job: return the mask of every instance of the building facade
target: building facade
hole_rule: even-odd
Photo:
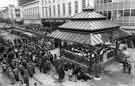
[[[15,8],[15,22],[19,24],[22,24],[23,22],[23,16],[21,10],[22,12],[21,6],[20,8],[19,6]]]
[[[33,0],[35,1],[31,0],[31,1],[28,0],[28,2],[24,2],[26,3],[20,5],[22,10],[23,20],[24,20],[24,24],[41,24],[40,10],[40,6],[39,8],[40,4],[40,1],[38,0]]]
[[[90,4],[88,2],[91,0],[42,0],[42,6],[43,16],[41,17],[46,18],[66,18],[70,16],[72,16],[76,13],[77,13],[81,12],[83,8],[85,8]]]
[[[89,5],[91,6],[95,5],[93,4],[94,0],[19,0],[19,4],[22,8],[22,10],[24,21],[25,24],[32,23],[39,24],[43,23],[41,24],[46,24],[50,26],[50,21],[53,22],[59,22],[63,24],[64,20],[72,16],[77,13],[81,12],[83,8],[85,8],[89,6]]]
[[[0,13],[0,18],[9,23],[15,23],[15,21],[19,21],[18,22],[22,21],[22,17],[21,12],[20,10],[22,10],[18,7],[13,6],[15,5],[10,5],[6,7],[4,8],[6,9],[1,10]]]
[[[120,24],[121,25],[121,29],[123,29],[129,33],[133,35],[127,39],[126,39],[122,41],[128,45],[128,47],[133,48],[135,48],[135,42],[134,38],[135,30],[135,7],[134,3],[135,5],[135,0],[95,0],[95,7],[98,12],[106,16],[107,16],[108,19],[110,19],[116,23]]]
[[[127,26],[135,26],[135,7],[134,3],[135,5],[135,0],[95,0],[95,7],[97,11],[104,15],[108,17],[108,19],[110,19],[120,24],[120,25]]]
[[[55,27],[53,28],[57,28],[57,26],[62,24],[66,22],[66,20],[70,19],[69,18],[77,13],[78,13],[82,12],[83,8],[85,8],[89,6],[90,5],[92,5],[90,2],[95,0],[41,0],[42,10],[42,15],[41,13],[42,19],[42,24],[45,26],[50,26],[48,27],[53,26]]]

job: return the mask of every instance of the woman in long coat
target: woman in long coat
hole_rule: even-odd
[[[53,62],[53,66],[54,65],[59,78],[57,79],[60,81],[62,81],[64,79],[65,75],[64,69],[64,65],[62,60],[57,60]]]

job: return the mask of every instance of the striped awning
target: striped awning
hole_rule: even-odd
[[[98,30],[102,30],[106,29],[115,28],[119,27],[119,25],[111,22],[112,21],[106,20],[100,20],[96,21],[70,21],[58,27],[64,29],[78,30],[94,31]]]
[[[86,34],[78,33],[68,32],[58,31],[58,30],[53,32],[49,35],[47,36],[52,37],[58,39],[69,41],[75,42],[83,44],[95,45],[100,44],[106,42],[102,39],[102,35],[100,34]]]
[[[82,12],[77,14],[70,18],[75,19],[94,19],[97,18],[95,19],[100,18],[98,19],[102,18],[106,18],[106,17],[100,14],[93,11],[94,12],[84,11],[86,12]]]

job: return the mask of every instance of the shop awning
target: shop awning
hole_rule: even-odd
[[[64,29],[78,30],[92,31],[101,30],[113,28],[118,28],[119,26],[120,25],[110,22],[112,21],[106,20],[100,20],[96,21],[70,21],[58,27]]]
[[[52,37],[58,39],[69,41],[75,42],[83,44],[95,45],[99,44],[104,43],[104,39],[103,41],[102,36],[101,34],[85,34],[79,33],[69,32],[57,31],[59,30],[55,31],[49,35],[47,36]]]
[[[129,34],[131,35],[135,35],[135,26],[122,26],[121,29],[124,29],[122,30]]]

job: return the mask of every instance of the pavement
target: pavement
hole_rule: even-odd
[[[111,65],[110,65],[108,69],[109,69],[110,67],[111,71],[106,72],[103,74],[101,76],[102,79],[100,80],[96,80],[82,81],[72,82],[74,81],[63,80],[65,81],[61,83],[57,83],[55,78],[54,77],[53,73],[52,75],[51,75],[40,73],[35,74],[35,78],[43,84],[38,86],[133,86],[133,83],[135,83],[135,78],[132,77],[131,75],[123,73],[121,68],[121,64],[115,63]],[[134,81],[132,80],[134,79]]]
[[[79,81],[75,82],[67,80],[63,80],[65,81],[61,83],[58,83],[56,79],[57,77],[57,75],[53,73],[47,74],[40,73],[38,69],[36,69],[36,75],[35,73],[34,78],[30,78],[30,86],[34,86],[35,81],[37,84],[37,86],[134,86],[135,81],[135,77],[134,79],[131,75],[123,73],[122,70],[122,65],[116,62],[117,63],[114,63],[110,65],[108,65],[105,69],[106,72],[105,73],[101,75],[101,80],[95,80],[83,81]],[[4,74],[0,73],[0,86],[17,86],[15,85],[11,85],[11,82]]]

